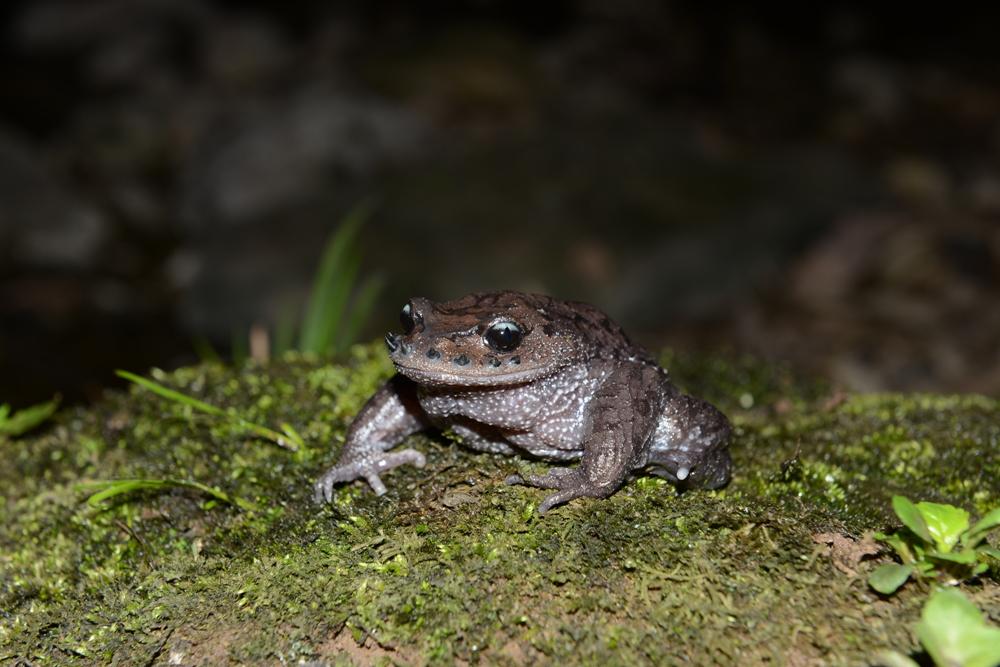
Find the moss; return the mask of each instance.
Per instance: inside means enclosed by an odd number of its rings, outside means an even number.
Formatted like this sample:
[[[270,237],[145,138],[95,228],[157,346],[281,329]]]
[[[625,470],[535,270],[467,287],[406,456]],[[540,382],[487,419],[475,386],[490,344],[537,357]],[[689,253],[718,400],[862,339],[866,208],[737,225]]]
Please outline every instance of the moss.
[[[336,664],[489,662],[515,665],[538,661],[625,664],[640,662],[857,664],[885,648],[914,649],[910,630],[924,597],[914,586],[883,600],[864,584],[870,563],[860,563],[857,575],[844,574],[810,535],[829,531],[854,536],[895,525],[887,503],[892,494],[957,503],[978,514],[1000,503],[1000,405],[984,397],[873,395],[830,400],[827,388],[747,359],[699,361],[670,354],[668,360],[678,383],[716,401],[730,414],[736,428],[734,481],[725,491],[678,494],[660,479],[642,478],[606,501],[578,500],[539,519],[534,509],[544,492],[499,483],[518,466],[544,465],[469,452],[445,436],[416,436],[412,444],[428,453],[428,467],[391,472],[388,495],[378,499],[357,484],[339,488],[334,505],[320,509],[311,502],[311,483],[333,459],[351,415],[392,369],[376,348],[358,347],[344,365],[325,365],[299,356],[235,371],[209,365],[154,375],[164,383],[267,424],[291,423],[308,445],[294,453],[139,390],[113,395],[93,408],[67,412],[42,436],[7,443],[0,481],[0,663],[21,659],[37,664],[285,663],[316,660]],[[105,509],[87,508],[77,482],[122,477],[187,477],[259,503],[260,512],[242,512],[185,490],[130,496]],[[998,587],[988,580],[968,591],[986,613],[1000,618]]]

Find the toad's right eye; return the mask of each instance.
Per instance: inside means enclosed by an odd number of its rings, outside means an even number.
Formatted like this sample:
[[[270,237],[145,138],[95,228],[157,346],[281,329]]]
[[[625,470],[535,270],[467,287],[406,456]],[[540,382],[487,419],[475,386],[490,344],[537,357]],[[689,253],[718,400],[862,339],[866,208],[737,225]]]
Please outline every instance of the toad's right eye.
[[[510,352],[519,346],[523,338],[523,331],[517,324],[507,321],[502,321],[496,323],[489,327],[484,336],[486,343],[493,349],[499,352]]]
[[[416,326],[421,320],[419,313],[416,313],[409,302],[402,309],[400,316],[400,320],[404,333],[408,335],[413,332]]]

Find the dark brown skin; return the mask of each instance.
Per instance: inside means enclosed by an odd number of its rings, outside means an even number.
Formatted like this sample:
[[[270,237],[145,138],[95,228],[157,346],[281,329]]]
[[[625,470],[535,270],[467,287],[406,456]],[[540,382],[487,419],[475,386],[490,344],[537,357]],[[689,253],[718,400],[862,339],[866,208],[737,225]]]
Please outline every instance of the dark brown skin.
[[[340,460],[316,484],[316,502],[330,502],[334,484],[364,478],[379,496],[387,491],[379,475],[402,464],[425,465],[423,454],[411,448],[389,451],[409,435],[428,428],[450,428],[472,449],[503,454],[520,454],[557,462],[580,461],[576,467],[552,467],[545,475],[511,475],[506,482],[556,490],[539,504],[539,513],[578,497],[609,497],[631,477],[646,471],[666,478],[681,488],[719,488],[729,482],[731,466],[728,445],[731,428],[726,417],[708,403],[680,393],[647,352],[631,342],[621,328],[600,311],[588,304],[555,300],[547,296],[506,291],[471,295],[439,304],[420,297],[409,300],[401,315],[404,333],[385,336],[390,356],[398,372],[366,403],[349,428]]]

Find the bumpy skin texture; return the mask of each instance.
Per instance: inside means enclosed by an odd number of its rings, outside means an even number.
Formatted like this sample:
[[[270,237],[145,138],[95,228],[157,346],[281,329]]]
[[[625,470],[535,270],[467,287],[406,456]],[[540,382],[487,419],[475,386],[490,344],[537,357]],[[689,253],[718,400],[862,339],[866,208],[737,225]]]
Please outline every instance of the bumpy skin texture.
[[[506,291],[475,294],[441,304],[414,297],[401,314],[405,334],[385,336],[397,373],[366,403],[349,428],[340,460],[315,484],[316,502],[330,501],[334,484],[364,478],[379,496],[387,491],[379,475],[402,464],[425,465],[424,455],[411,448],[389,451],[409,435],[428,428],[451,428],[470,447],[485,452],[526,455],[557,462],[580,461],[576,467],[552,467],[545,475],[511,475],[506,482],[556,490],[539,505],[540,512],[578,497],[609,497],[631,477],[646,471],[660,475],[682,488],[719,488],[730,479],[729,422],[713,405],[679,392],[647,352],[629,341],[622,329],[596,308],[582,303],[555,300],[547,296]]]

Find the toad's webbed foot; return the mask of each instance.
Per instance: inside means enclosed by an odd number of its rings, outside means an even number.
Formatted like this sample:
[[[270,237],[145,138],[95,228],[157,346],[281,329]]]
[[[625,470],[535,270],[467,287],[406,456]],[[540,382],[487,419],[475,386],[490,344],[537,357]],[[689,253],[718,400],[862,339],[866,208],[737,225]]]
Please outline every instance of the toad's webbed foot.
[[[329,469],[315,484],[315,501],[320,504],[332,502],[334,484],[364,478],[378,497],[385,494],[387,489],[380,478],[379,474],[405,464],[410,464],[422,469],[426,462],[425,455],[414,449],[408,448],[394,452],[380,452],[355,460],[338,464]]]
[[[558,492],[549,496],[542,501],[538,507],[539,514],[544,514],[553,507],[567,502],[576,498],[583,497],[605,498],[612,494],[617,489],[617,485],[600,484],[588,479],[580,468],[551,468],[543,475],[528,475],[514,474],[505,479],[505,483],[511,485],[523,485],[546,489],[558,489]]]

